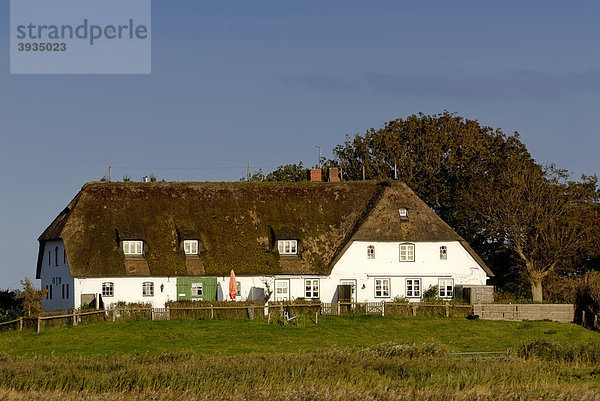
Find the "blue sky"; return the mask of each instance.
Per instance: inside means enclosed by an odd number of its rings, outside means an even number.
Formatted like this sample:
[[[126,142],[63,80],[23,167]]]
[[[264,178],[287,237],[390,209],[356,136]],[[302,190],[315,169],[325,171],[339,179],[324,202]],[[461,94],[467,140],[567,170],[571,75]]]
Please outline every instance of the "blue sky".
[[[127,174],[137,180],[151,172],[167,180],[230,181],[244,176],[246,164],[269,171],[280,164],[301,161],[310,166],[316,163],[318,145],[329,158],[331,149],[348,135],[383,125],[386,121],[420,112],[430,114],[448,110],[508,132],[518,131],[536,159],[579,173],[597,174],[600,170],[597,118],[600,98],[599,3],[591,1],[558,2],[554,1],[394,1],[214,2],[153,0],[152,9],[152,75],[9,75],[8,0],[0,3],[0,83],[0,173],[3,183],[0,195],[0,288],[15,288],[24,276],[34,277],[38,236],[86,182],[104,177],[110,163],[115,179]]]

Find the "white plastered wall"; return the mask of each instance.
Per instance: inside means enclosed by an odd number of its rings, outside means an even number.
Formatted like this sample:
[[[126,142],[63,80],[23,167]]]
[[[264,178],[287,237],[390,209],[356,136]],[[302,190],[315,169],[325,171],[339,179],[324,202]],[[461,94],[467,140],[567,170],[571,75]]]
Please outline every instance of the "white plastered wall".
[[[48,293],[42,300],[42,307],[44,311],[68,310],[73,308],[74,300],[74,283],[69,271],[68,262],[65,257],[64,246],[61,240],[45,241],[44,251],[40,273],[41,285],[41,289],[48,289]]]
[[[108,278],[75,278],[74,283],[77,296],[75,300],[75,307],[79,308],[81,305],[81,294],[98,294],[102,295],[102,289],[103,283],[113,283],[113,296],[101,296],[106,307],[119,301],[129,303],[143,303],[150,304],[156,308],[163,308],[166,302],[177,299],[176,289],[177,277],[110,277]],[[153,283],[154,295],[148,296],[143,296],[143,283],[148,282]]]

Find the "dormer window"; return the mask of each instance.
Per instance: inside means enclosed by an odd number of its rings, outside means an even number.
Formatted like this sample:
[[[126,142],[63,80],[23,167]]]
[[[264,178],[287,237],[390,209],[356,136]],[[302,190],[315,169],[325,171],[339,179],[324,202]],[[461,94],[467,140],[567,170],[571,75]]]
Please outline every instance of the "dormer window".
[[[408,214],[408,209],[406,208],[400,208],[399,211],[399,215],[401,220],[407,220],[409,219]]]
[[[137,240],[126,240],[128,241],[123,241],[123,250],[125,255],[132,256],[139,256],[143,255],[143,241]]]
[[[297,241],[298,240],[278,240],[278,250],[280,255],[298,255]]]
[[[186,255],[198,255],[198,240],[184,240],[184,251]]]

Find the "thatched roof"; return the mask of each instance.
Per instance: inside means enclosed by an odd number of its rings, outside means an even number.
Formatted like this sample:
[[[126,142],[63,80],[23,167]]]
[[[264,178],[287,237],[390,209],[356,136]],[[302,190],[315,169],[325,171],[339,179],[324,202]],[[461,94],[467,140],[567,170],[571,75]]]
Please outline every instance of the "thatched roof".
[[[403,183],[380,183],[368,182],[310,183],[87,183],[64,211],[56,218],[40,237],[40,255],[44,255],[44,241],[60,239],[64,242],[71,274],[76,277],[228,275],[232,268],[240,275],[305,274],[329,274],[338,257],[353,240],[390,241],[464,241],[429,208]],[[120,242],[128,239],[144,240],[144,257],[140,259],[125,258]],[[276,244],[278,239],[297,239],[301,257],[279,257]],[[182,245],[183,239],[198,239],[200,243],[200,258],[186,258]],[[402,207],[409,209],[409,220],[402,222],[397,211]],[[494,275],[477,256],[478,261],[489,275]],[[38,278],[42,263],[38,257]]]

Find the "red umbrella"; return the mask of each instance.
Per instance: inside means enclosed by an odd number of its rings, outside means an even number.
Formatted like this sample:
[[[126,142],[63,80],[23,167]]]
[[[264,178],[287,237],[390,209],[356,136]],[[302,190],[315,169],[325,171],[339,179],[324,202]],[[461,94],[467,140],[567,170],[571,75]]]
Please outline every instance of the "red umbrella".
[[[231,270],[230,276],[229,287],[229,291],[230,299],[236,299],[237,292],[237,288],[236,277],[234,271],[235,270]]]

